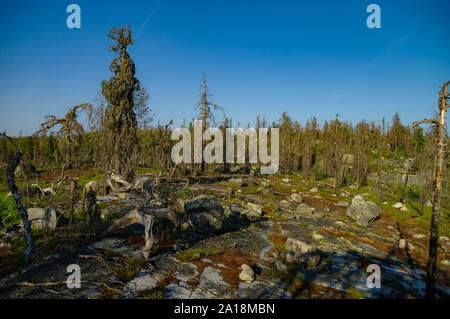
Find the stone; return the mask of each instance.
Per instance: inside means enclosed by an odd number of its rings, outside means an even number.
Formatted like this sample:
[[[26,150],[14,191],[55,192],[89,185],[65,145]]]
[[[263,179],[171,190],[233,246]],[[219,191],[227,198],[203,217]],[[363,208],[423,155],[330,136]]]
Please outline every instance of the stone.
[[[282,181],[284,183],[290,183],[290,179],[288,178],[283,178]]]
[[[184,210],[187,215],[188,220],[191,225],[195,231],[202,233],[206,233],[215,232],[219,231],[222,227],[224,219],[224,212],[220,200],[212,196],[208,196],[202,195],[189,200],[184,203]]]
[[[242,187],[243,183],[243,179],[241,178],[237,178],[235,177],[230,179],[227,181],[234,185],[240,187]]]
[[[178,268],[174,275],[177,279],[184,281],[187,281],[192,278],[198,275],[199,273],[197,268],[194,264],[186,263],[181,263]]]
[[[399,209],[402,211],[407,212],[408,210],[408,208],[404,206]]]
[[[261,185],[264,187],[269,187],[271,185],[269,181],[263,181],[265,180],[261,181]]]
[[[274,262],[275,267],[278,272],[284,273],[288,273],[288,269],[286,265],[283,262],[276,260]]]
[[[403,207],[404,205],[402,203],[398,202],[392,205],[395,209],[396,208],[399,209]]]
[[[250,284],[245,282],[240,282],[238,291],[235,293],[235,297],[239,299],[289,299],[293,297],[287,290],[286,286],[279,282],[278,283],[270,282],[270,283],[258,281],[255,281]]]
[[[296,207],[296,212],[301,213],[299,214],[309,215],[314,213],[314,208],[312,208],[304,204],[301,204]]]
[[[400,249],[404,249],[409,251],[412,252],[415,250],[415,247],[408,241],[404,239],[400,239],[398,246]]]
[[[229,172],[233,174],[238,173],[244,173],[244,169],[243,169],[237,165],[233,165],[229,167]]]
[[[130,198],[130,194],[126,193],[119,193],[118,196],[119,200],[125,200]]]
[[[280,207],[281,207],[288,210],[296,210],[297,208],[297,204],[286,200],[280,200],[279,203]]]
[[[143,291],[152,289],[157,287],[158,281],[162,278],[163,274],[158,272],[145,271],[141,270],[136,277],[126,284],[123,290],[124,293],[137,293]]]
[[[292,238],[288,238],[286,241],[285,245],[286,253],[286,258],[288,262],[295,262],[297,259],[297,257],[300,257],[306,254],[316,252],[317,250],[316,248],[300,240]]]
[[[59,223],[63,219],[63,215],[55,209],[48,207],[44,208],[31,208],[27,209],[28,217],[31,222],[31,228],[37,230],[42,229],[55,230]],[[24,223],[22,221],[21,225]]]
[[[316,187],[314,187],[310,189],[310,193],[317,193],[318,192],[318,188]]]
[[[197,288],[199,288],[203,290],[216,295],[220,295],[226,297],[232,294],[232,290],[230,286],[226,283],[221,275],[220,270],[214,268],[207,265],[204,269],[199,279]]]
[[[232,212],[229,206],[228,205],[224,205],[223,207],[224,211],[224,215],[226,219],[227,218],[231,215]]]
[[[246,216],[246,217],[249,221],[254,222],[260,219],[262,215],[262,207],[259,205],[252,203],[247,203],[247,206],[248,210],[245,210],[241,213]]]
[[[355,220],[357,225],[364,227],[369,227],[369,222],[373,222],[379,215],[382,209],[374,203],[370,201],[365,201],[359,194],[353,198],[352,203],[346,212],[346,215],[350,217]]]
[[[313,232],[312,234],[312,238],[319,242],[323,240],[325,238],[322,235],[316,232]]]
[[[344,201],[339,201],[339,202],[335,204],[335,206],[347,208],[346,207],[350,206],[349,205],[349,203]]]
[[[422,239],[426,237],[426,235],[422,234],[415,234],[412,236],[416,239]]]
[[[290,196],[291,200],[292,200],[298,203],[300,203],[304,200],[303,199],[301,195],[297,193],[294,193]]]
[[[93,250],[101,250],[110,252],[116,254],[114,255],[119,255],[134,258],[142,258],[142,249],[139,247],[128,247],[126,241],[127,240],[115,238],[104,238],[103,240],[95,243],[88,246],[88,249]]]
[[[246,203],[248,204],[246,205],[248,209],[259,213],[261,216],[262,214],[262,207],[259,205],[252,203],[248,202],[250,203]]]
[[[251,283],[255,280],[255,276],[254,272],[252,268],[246,264],[244,264],[240,266],[241,271],[239,275],[239,279],[247,283]]]

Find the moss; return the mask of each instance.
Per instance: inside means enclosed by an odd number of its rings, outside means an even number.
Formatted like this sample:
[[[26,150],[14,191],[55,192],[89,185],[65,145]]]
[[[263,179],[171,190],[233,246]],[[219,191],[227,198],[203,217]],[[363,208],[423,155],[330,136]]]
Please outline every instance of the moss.
[[[102,295],[96,298],[97,299],[106,298],[110,299],[119,297],[119,295],[117,291],[106,285],[103,285],[98,288],[98,289],[101,294]]]
[[[163,292],[161,289],[155,288],[154,289],[150,289],[143,291],[139,293],[138,297],[144,299],[164,299]]]
[[[116,261],[114,267],[114,273],[116,277],[124,282],[128,282],[129,281],[136,276],[143,264],[143,260],[141,259],[134,258],[128,257],[119,257]]]
[[[308,226],[308,222],[304,221],[299,221],[298,224],[303,227],[307,227]]]
[[[10,197],[6,196],[6,194],[1,194],[0,197],[0,222],[6,225],[16,224],[20,222],[21,220],[20,214],[17,208],[15,201],[12,196]]]
[[[206,257],[216,255],[220,255],[221,251],[219,250],[203,249],[188,249],[184,250],[181,250],[177,252],[177,256],[182,260],[187,261],[194,261],[199,260]]]
[[[364,292],[353,287],[351,287],[348,291],[349,294],[352,299],[363,299],[367,298],[367,297]]]

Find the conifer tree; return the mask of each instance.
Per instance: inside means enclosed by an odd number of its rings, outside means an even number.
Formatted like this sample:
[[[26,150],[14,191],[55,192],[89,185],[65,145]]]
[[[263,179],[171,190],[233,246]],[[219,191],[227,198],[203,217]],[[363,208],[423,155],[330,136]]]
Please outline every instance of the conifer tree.
[[[128,181],[132,181],[134,177],[134,170],[137,159],[137,121],[135,111],[135,92],[140,90],[140,82],[135,76],[135,65],[127,50],[128,46],[132,45],[133,41],[130,28],[123,26],[119,29],[115,28],[111,29],[108,36],[113,40],[113,44],[110,49],[116,54],[116,58],[111,62],[110,69],[113,75],[102,87],[102,93],[107,102],[103,124],[103,160],[106,170],[110,173],[114,173],[120,175]]]

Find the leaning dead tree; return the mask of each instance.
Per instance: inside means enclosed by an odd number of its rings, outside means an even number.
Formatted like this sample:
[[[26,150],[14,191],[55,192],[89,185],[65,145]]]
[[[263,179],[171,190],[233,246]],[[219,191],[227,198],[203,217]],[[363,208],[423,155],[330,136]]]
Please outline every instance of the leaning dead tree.
[[[443,171],[447,155],[445,140],[445,120],[446,112],[449,106],[447,103],[449,96],[448,88],[450,81],[445,82],[440,91],[438,105],[437,115],[436,119],[428,119],[414,123],[415,128],[422,123],[432,124],[435,136],[437,148],[437,152],[434,164],[434,178],[432,190],[432,211],[430,232],[429,255],[427,266],[426,295],[427,298],[434,298],[436,289],[435,284],[435,277],[437,261],[438,238],[438,234],[441,210],[441,186],[443,175]]]
[[[7,170],[8,186],[14,199],[16,203],[17,208],[21,216],[23,223],[24,234],[26,239],[26,248],[24,254],[25,261],[28,261],[33,249],[33,240],[31,234],[31,222],[28,217],[28,213],[23,206],[16,183],[15,185],[15,177],[14,173],[17,167],[20,163],[22,159],[23,153],[17,146],[12,139],[5,134],[0,132],[0,134],[9,140],[16,148],[17,152],[11,159],[8,165]]]
[[[62,137],[66,148],[65,157],[61,166],[72,165],[73,149],[73,135],[81,135],[84,131],[83,127],[77,120],[78,116],[78,112],[80,109],[86,111],[90,110],[93,106],[89,103],[83,103],[75,106],[68,111],[64,118],[58,118],[54,115],[50,115],[46,116],[46,121],[42,123],[40,129],[33,134],[36,136],[46,136],[49,131],[56,126],[61,126],[57,134]]]

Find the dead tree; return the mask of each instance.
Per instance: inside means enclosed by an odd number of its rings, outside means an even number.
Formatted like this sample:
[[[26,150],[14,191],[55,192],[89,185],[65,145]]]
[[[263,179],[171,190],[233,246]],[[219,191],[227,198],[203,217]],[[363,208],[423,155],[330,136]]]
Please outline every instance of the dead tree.
[[[404,203],[406,196],[406,194],[408,183],[410,172],[412,170],[413,166],[413,160],[411,159],[407,159],[406,162],[406,172],[404,185],[402,191],[400,202],[403,203]]]
[[[71,208],[70,219],[69,224],[72,228],[74,209],[75,209],[76,197],[76,192],[79,187],[79,186],[75,179],[73,177],[70,181],[68,188],[68,189],[70,195],[71,203]]]
[[[73,143],[72,138],[74,134],[81,135],[84,131],[83,126],[77,121],[78,115],[77,113],[79,109],[86,111],[92,108],[92,105],[88,103],[84,103],[75,106],[67,112],[64,118],[58,118],[54,115],[50,115],[46,116],[46,121],[41,124],[41,128],[33,134],[36,135],[46,136],[49,130],[50,130],[59,124],[61,127],[57,134],[62,137],[67,148],[66,154],[62,165],[66,164],[70,167],[72,163],[72,151]]]
[[[446,81],[441,89],[439,96],[437,118],[423,120],[414,124],[415,127],[423,123],[432,124],[435,136],[437,148],[437,152],[434,164],[434,178],[432,190],[432,211],[430,231],[429,256],[427,266],[426,293],[427,298],[435,298],[435,276],[437,264],[438,234],[441,210],[441,186],[446,156],[445,133],[445,120],[446,112],[449,106],[447,103],[449,96],[448,88],[450,81]]]
[[[10,141],[17,149],[17,153],[12,157],[7,169],[8,182],[8,186],[14,199],[16,203],[17,208],[21,216],[23,223],[24,234],[26,239],[26,248],[24,254],[25,261],[28,261],[32,252],[33,248],[33,241],[31,233],[31,222],[28,217],[28,213],[23,206],[18,190],[17,186],[15,183],[15,178],[14,173],[17,167],[20,163],[22,159],[23,154],[21,150],[17,146],[12,139],[5,134],[4,133],[0,133],[2,135]]]
[[[201,87],[202,91],[200,100],[197,105],[197,107],[200,111],[199,115],[202,121],[202,137],[210,121],[214,122],[214,116],[211,109],[218,110],[222,109],[221,107],[215,104],[210,101],[210,97],[213,95],[209,93],[207,86],[205,74],[203,74],[203,83]],[[204,172],[205,167],[205,163],[202,159],[201,166],[201,171]],[[202,150],[203,150],[205,145],[205,141],[203,139]]]

